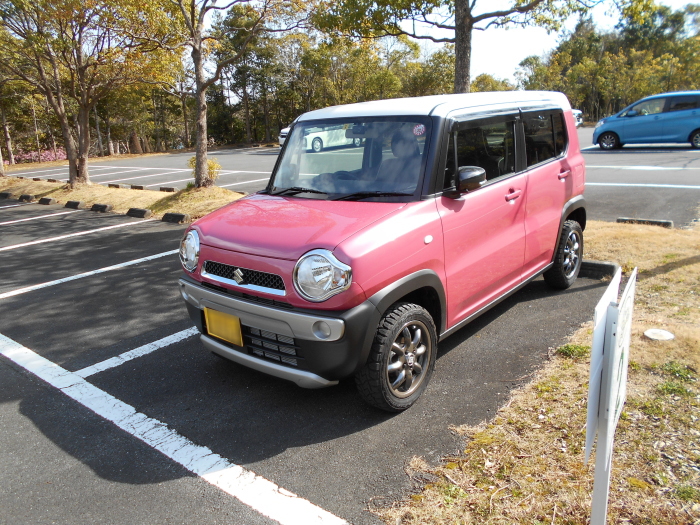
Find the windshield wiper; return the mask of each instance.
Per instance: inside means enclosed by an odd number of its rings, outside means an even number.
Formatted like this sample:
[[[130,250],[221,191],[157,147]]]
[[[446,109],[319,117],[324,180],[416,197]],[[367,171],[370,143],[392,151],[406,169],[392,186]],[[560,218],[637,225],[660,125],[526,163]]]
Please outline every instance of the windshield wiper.
[[[269,195],[280,195],[287,194],[292,195],[303,192],[319,194],[327,194],[327,192],[322,191],[310,188],[306,188],[295,186],[283,189],[279,191],[275,192],[270,192]]]
[[[413,196],[413,193],[398,192],[380,191],[361,191],[344,195],[331,200],[354,200],[373,197],[388,196]]]

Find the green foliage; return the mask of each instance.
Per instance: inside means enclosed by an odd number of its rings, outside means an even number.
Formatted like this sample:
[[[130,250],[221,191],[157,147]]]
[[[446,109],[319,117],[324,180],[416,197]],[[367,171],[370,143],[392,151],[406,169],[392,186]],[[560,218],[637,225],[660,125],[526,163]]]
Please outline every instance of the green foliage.
[[[658,392],[665,395],[669,395],[686,397],[691,395],[691,393],[684,385],[679,382],[675,381],[665,381],[657,387]]]
[[[700,490],[692,486],[688,485],[681,485],[675,489],[674,493],[677,498],[684,501],[691,502],[700,502]]]
[[[582,19],[572,33],[546,58],[529,57],[521,62],[518,74],[519,86],[525,89],[539,89],[563,91],[569,97],[573,106],[583,110],[587,120],[595,120],[616,112],[642,97],[656,93],[700,87],[700,64],[697,59],[700,54],[700,40],[696,36],[695,15],[690,11],[674,11],[664,6],[637,6],[634,10],[631,3],[614,31],[607,33],[598,32],[590,19]]]
[[[556,353],[562,356],[572,359],[578,359],[588,357],[590,354],[590,348],[589,346],[573,344],[565,344],[557,349]]]
[[[687,366],[682,364],[675,361],[671,361],[664,364],[661,368],[663,372],[674,377],[675,379],[683,382],[687,382],[694,381],[695,379],[692,369]]]

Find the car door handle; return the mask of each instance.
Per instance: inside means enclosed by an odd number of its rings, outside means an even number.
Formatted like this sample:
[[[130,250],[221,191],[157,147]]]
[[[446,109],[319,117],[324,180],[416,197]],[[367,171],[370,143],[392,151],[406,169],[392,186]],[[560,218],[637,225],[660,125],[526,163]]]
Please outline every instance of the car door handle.
[[[558,178],[560,180],[562,180],[566,178],[571,174],[571,170],[566,170],[559,173]]]
[[[509,191],[509,193],[505,196],[505,200],[509,202],[516,199],[521,195],[522,191],[518,189],[519,190],[512,189],[512,187]]]

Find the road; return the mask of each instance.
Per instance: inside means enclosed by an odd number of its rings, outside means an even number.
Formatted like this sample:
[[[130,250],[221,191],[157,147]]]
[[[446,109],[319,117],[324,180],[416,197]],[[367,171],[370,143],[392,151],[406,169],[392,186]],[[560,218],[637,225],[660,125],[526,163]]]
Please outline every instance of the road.
[[[586,194],[589,218],[597,220],[614,221],[619,217],[659,220],[672,220],[677,227],[685,227],[700,215],[700,150],[691,149],[688,145],[650,146],[627,146],[617,151],[603,151],[591,145],[592,127],[578,129],[579,138],[587,166],[587,179]],[[193,153],[177,153],[129,159],[90,159],[90,171],[92,180],[97,183],[134,184],[157,190],[162,186],[184,188],[192,179],[187,163]],[[251,193],[264,188],[277,160],[279,148],[245,148],[241,149],[220,149],[210,153],[223,166],[217,185],[233,190]],[[35,169],[30,167],[24,170],[12,171],[12,175],[67,180],[67,167]],[[354,149],[322,152],[322,155],[354,154]]]
[[[691,148],[686,144],[657,146],[652,145],[626,146],[620,150],[606,151],[590,144],[594,128],[581,128],[578,132],[587,168],[587,182],[585,192],[589,217],[597,220],[614,221],[619,217],[672,221],[676,227],[685,227],[700,216],[700,150]]]
[[[605,283],[581,278],[570,291],[553,292],[539,279],[440,344],[436,369],[428,389],[414,407],[398,416],[378,411],[362,403],[350,379],[333,388],[309,391],[223,360],[205,350],[194,333],[176,283],[181,271],[176,253],[184,226],[100,213],[4,200],[0,202],[0,267],[0,469],[0,523],[115,524],[165,523],[258,525],[276,523],[328,523],[379,524],[367,508],[389,503],[412,487],[404,469],[414,455],[435,463],[443,455],[459,451],[461,444],[450,431],[451,425],[475,424],[492,417],[514,387],[528,380],[547,358],[548,349],[560,345],[582,322],[589,320]],[[218,466],[215,475],[205,473],[215,458]]]

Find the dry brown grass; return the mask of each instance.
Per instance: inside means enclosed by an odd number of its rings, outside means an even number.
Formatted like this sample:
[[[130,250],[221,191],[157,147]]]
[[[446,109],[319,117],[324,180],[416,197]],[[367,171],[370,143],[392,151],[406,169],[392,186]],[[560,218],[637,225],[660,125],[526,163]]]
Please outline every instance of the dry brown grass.
[[[620,262],[628,273],[634,266],[640,267],[633,328],[627,402],[616,433],[608,516],[608,523],[681,524],[700,524],[700,389],[697,382],[700,366],[700,230],[666,230],[658,227],[591,222],[586,230],[587,258]],[[467,442],[463,454],[446,458],[438,468],[431,469],[419,458],[414,458],[406,472],[415,480],[434,478],[421,491],[379,513],[387,524],[586,524],[589,519],[595,457],[584,466],[585,424],[589,367],[588,354],[592,331],[589,323],[581,328],[531,383],[516,391],[494,420],[475,427],[455,428]],[[642,332],[651,327],[668,329],[677,336],[672,342],[647,341]]]
[[[105,187],[97,184],[83,185],[73,190],[66,184],[15,178],[16,177],[0,177],[0,191],[10,191],[17,195],[24,194],[33,194],[36,198],[51,197],[63,204],[68,201],[84,201],[89,208],[93,204],[112,204],[114,213],[125,213],[130,208],[142,208],[151,209],[157,218],[168,212],[185,213],[190,215],[193,220],[203,216],[243,196],[243,194],[216,187],[182,190],[173,194],[148,190],[137,190]]]

